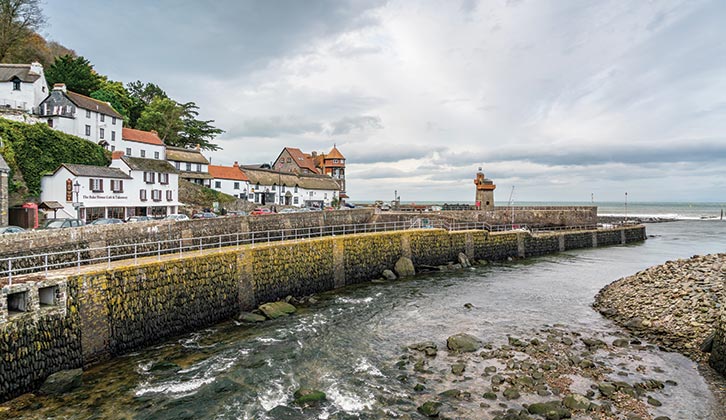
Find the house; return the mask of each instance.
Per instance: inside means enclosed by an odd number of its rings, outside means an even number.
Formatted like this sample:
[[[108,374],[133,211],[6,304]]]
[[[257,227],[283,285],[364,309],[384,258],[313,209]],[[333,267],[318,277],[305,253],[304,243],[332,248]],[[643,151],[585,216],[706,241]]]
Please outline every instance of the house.
[[[168,161],[126,156],[122,151],[113,152],[113,158],[110,167],[119,169],[131,177],[128,201],[126,207],[126,217],[133,216],[149,216],[160,217],[177,213],[179,205],[179,173]]]
[[[334,179],[338,183],[340,191],[340,198],[349,198],[346,194],[345,175],[345,158],[335,144],[329,153],[319,153],[314,151],[309,154],[303,152],[298,148],[285,147],[273,164],[272,169],[284,172],[303,174],[319,174],[328,176]]]
[[[57,218],[77,218],[90,222],[99,218],[125,218],[127,214],[126,208],[131,198],[132,191],[131,176],[120,169],[100,166],[73,164],[61,164],[52,174],[43,176],[41,180],[41,201],[45,206],[54,208]]]
[[[122,135],[123,117],[111,107],[110,103],[101,101],[76,93],[67,90],[65,84],[55,84],[50,94],[39,106],[39,117],[46,121],[49,126],[60,131],[91,141],[111,150],[118,150]]]
[[[166,145],[159,137],[157,131],[146,131],[128,128],[122,128],[122,140],[116,148],[112,147],[112,151],[115,150],[123,151],[126,156],[134,157],[147,158],[159,160],[166,160]]]
[[[0,107],[16,110],[20,110],[31,114],[36,113],[41,102],[48,96],[47,85],[43,70],[43,66],[40,63],[34,62],[30,64],[0,64]]]
[[[9,185],[8,180],[10,169],[8,165],[4,159],[2,155],[0,155],[0,226],[8,226],[9,192]]]
[[[198,145],[196,149],[187,149],[178,147],[166,146],[166,160],[174,166],[179,172],[180,178],[203,186],[210,187],[211,183],[212,177],[209,173],[209,161],[202,154]]]
[[[238,198],[247,200],[250,189],[249,180],[244,172],[242,172],[237,162],[234,162],[232,167],[227,166],[209,165],[209,173],[213,178],[211,181],[211,188],[213,189]]]
[[[301,174],[278,171],[243,165],[242,170],[249,180],[250,187],[248,200],[251,196],[253,202],[264,205],[287,205],[301,207],[316,207],[320,208],[331,205],[335,201],[339,200],[339,186],[334,180],[327,176],[315,174]]]

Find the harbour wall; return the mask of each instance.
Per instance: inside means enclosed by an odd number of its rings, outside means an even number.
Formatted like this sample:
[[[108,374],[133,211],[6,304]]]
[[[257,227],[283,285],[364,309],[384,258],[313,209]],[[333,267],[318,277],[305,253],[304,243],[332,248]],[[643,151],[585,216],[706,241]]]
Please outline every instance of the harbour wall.
[[[524,231],[497,233],[427,229],[324,237],[306,240],[277,242],[209,250],[165,261],[157,261],[153,258],[139,260],[139,264],[107,268],[85,267],[80,274],[43,277],[33,281],[3,287],[0,299],[0,348],[2,352],[2,368],[0,372],[0,400],[6,400],[38,388],[48,375],[61,370],[88,366],[183,333],[228,319],[242,311],[289,295],[303,296],[378,278],[384,269],[391,269],[401,256],[410,257],[416,266],[445,264],[456,259],[460,252],[471,258],[494,261],[548,254],[570,249],[629,243],[645,240],[645,227],[638,226],[612,230],[563,232],[534,236]],[[25,311],[16,311],[19,297],[25,302]]]
[[[466,222],[474,222],[487,223],[491,225],[500,225],[515,224],[526,225],[531,228],[542,227],[571,226],[594,226],[598,223],[596,206],[556,206],[548,207],[542,206],[540,207],[496,207],[492,210],[470,211],[445,211],[413,213],[409,212],[383,212],[375,216],[377,221],[393,221],[408,220],[415,216],[429,218]]]
[[[715,334],[709,362],[713,368],[724,376],[726,376],[726,308],[724,305],[726,302],[722,302],[719,321],[717,322]]]

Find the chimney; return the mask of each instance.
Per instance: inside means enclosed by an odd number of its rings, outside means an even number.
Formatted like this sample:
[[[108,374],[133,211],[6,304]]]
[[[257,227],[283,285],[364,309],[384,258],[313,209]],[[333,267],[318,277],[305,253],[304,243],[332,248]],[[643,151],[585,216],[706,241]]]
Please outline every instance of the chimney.
[[[56,91],[61,91],[64,93],[68,92],[67,91],[66,86],[64,83],[57,83],[53,85],[53,90]]]
[[[312,151],[311,155],[312,155],[313,158],[317,157],[317,153],[316,151]]]
[[[234,168],[239,168],[238,162],[236,160],[233,165]]]
[[[112,154],[112,159],[115,160],[119,159],[125,155],[124,151],[117,150],[119,151],[113,151]]]
[[[32,62],[30,65],[30,72],[39,75],[43,75],[43,65],[38,62]]]
[[[196,144],[196,150],[199,151],[200,149],[200,144]]]
[[[149,131],[153,134],[158,136],[158,132],[155,130],[154,130]]]

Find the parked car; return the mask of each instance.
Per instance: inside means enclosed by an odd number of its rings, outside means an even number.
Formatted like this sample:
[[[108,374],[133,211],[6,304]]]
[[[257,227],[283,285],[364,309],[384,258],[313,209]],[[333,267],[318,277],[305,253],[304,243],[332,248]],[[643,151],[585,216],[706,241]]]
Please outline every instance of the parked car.
[[[279,213],[282,214],[296,213],[298,211],[292,208],[285,208],[281,210],[280,209]]]
[[[88,224],[91,225],[101,225],[116,224],[120,224],[124,222],[120,219],[116,218],[99,218]]]
[[[193,215],[193,218],[196,219],[215,218],[218,216],[215,213],[211,212],[203,212],[201,213],[197,213]]]
[[[254,215],[267,215],[272,214],[272,211],[268,208],[256,208],[249,214]]]
[[[83,226],[85,224],[83,220],[77,219],[50,219],[46,220],[41,229],[51,229],[66,228]]]
[[[228,216],[233,217],[246,216],[247,214],[247,212],[243,211],[229,211],[227,214]]]
[[[130,223],[141,222],[152,220],[150,217],[146,216],[129,216],[125,221],[126,223]]]
[[[168,220],[181,221],[190,220],[188,216],[184,214],[169,214],[163,219]]]
[[[357,207],[354,204],[350,203],[346,203],[348,202],[344,203],[344,206],[347,208],[353,209]]]
[[[310,206],[312,207],[308,207],[307,206],[306,211],[322,211],[322,209],[318,207],[316,207]]]
[[[6,226],[4,227],[0,227],[0,235],[18,233],[23,232],[26,230],[22,228],[17,226]]]

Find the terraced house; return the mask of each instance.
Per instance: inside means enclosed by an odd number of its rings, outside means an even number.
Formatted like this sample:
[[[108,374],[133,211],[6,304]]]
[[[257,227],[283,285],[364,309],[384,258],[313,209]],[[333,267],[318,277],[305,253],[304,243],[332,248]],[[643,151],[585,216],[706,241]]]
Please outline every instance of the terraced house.
[[[207,187],[211,187],[211,183],[212,177],[209,172],[209,162],[206,157],[202,154],[198,145],[196,149],[187,149],[178,147],[166,146],[166,158],[176,169],[179,173],[179,178]]]
[[[29,113],[36,113],[41,102],[48,96],[47,83],[44,75],[43,66],[39,63],[35,62],[30,64],[0,64],[0,107],[11,110],[21,111]]]
[[[211,188],[234,197],[247,200],[250,192],[250,187],[249,180],[244,172],[242,172],[237,162],[234,162],[233,166],[229,167],[230,166],[209,165],[209,173],[213,178],[211,182]]]
[[[286,205],[300,207],[312,207],[321,208],[331,205],[339,200],[339,186],[333,179],[327,176],[316,174],[303,174],[289,173],[249,166],[243,166],[242,170],[249,180],[251,201],[263,205]]]

